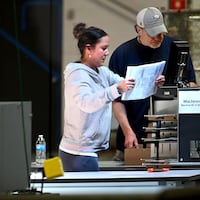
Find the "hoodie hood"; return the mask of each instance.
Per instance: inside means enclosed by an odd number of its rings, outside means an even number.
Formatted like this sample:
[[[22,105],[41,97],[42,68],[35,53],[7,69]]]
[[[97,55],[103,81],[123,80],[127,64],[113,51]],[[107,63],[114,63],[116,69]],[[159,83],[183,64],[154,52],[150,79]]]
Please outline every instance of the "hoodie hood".
[[[89,67],[84,64],[80,63],[69,63],[66,67],[65,72],[64,70],[65,75],[69,76],[71,73],[77,70],[84,70],[88,72],[90,76],[95,77],[99,76],[98,75],[98,73]]]

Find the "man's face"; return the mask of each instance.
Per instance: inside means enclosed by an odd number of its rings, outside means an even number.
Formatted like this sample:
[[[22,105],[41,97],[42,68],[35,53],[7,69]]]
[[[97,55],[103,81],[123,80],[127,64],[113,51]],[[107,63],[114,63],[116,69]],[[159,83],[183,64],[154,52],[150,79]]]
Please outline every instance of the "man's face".
[[[139,42],[145,46],[147,46],[155,49],[156,48],[160,47],[161,44],[163,40],[164,36],[164,35],[165,34],[161,33],[153,37],[149,36],[145,30],[139,27],[137,27],[137,30],[139,38]]]

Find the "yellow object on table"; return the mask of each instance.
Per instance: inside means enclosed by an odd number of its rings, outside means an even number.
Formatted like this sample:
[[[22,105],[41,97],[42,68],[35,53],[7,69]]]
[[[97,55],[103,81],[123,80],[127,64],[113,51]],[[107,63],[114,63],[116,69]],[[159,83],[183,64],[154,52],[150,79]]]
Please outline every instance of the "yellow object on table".
[[[53,157],[55,158],[51,158],[44,160],[44,173],[47,179],[52,179],[56,177],[63,176],[64,174],[62,163],[60,157]]]

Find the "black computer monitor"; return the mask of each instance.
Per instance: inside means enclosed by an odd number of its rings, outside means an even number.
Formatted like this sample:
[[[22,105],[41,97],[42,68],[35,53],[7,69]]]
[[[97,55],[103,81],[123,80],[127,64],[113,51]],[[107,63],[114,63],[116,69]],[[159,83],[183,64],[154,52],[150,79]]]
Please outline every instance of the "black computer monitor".
[[[171,47],[168,61],[167,66],[165,77],[166,81],[165,80],[165,85],[172,86],[183,87],[187,81],[187,69],[189,53],[189,45],[187,41],[173,41],[171,45]]]

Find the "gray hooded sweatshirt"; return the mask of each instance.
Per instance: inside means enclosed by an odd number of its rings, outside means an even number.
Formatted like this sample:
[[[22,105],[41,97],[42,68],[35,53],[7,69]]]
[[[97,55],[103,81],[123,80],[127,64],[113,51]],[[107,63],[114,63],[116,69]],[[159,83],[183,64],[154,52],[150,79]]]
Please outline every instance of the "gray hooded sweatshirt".
[[[117,83],[124,79],[116,74],[115,74],[106,67],[102,66],[98,68],[98,73],[94,70],[83,64],[79,63],[69,63],[64,72],[64,95],[65,99],[64,118],[64,132],[59,147],[62,151],[69,152],[73,151],[78,155],[82,153],[91,153],[106,149],[108,149],[109,145],[112,113],[112,101],[120,96],[120,94],[117,89]]]

